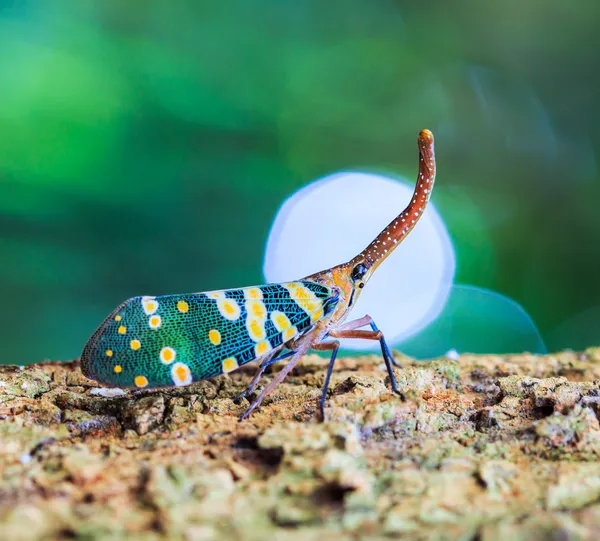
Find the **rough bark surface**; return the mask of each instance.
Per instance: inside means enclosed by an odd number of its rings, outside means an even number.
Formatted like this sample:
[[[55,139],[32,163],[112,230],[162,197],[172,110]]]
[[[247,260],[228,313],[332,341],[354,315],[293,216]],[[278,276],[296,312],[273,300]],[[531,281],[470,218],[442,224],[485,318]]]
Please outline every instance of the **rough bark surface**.
[[[316,407],[327,361],[310,355],[245,423],[237,420],[249,403],[232,401],[252,377],[252,367],[185,388],[121,393],[102,390],[81,375],[76,363],[50,363],[26,367],[0,366],[0,530],[2,539],[188,539],[219,540],[438,539],[491,540],[600,539],[600,348],[579,353],[565,352],[556,355],[470,356],[420,363],[402,358],[404,369],[395,372],[408,401],[403,402],[389,391],[380,356],[340,359],[333,376],[325,423],[316,422]]]

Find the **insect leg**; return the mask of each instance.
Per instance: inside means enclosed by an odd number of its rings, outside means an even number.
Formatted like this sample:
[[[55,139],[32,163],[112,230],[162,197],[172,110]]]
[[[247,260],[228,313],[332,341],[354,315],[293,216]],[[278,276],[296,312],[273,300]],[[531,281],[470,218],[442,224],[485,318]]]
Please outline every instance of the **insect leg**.
[[[367,325],[370,325],[373,331],[377,332],[379,330],[372,318],[368,315],[366,315],[354,321],[347,322],[338,328],[342,331],[349,330],[355,330]],[[382,349],[382,354],[387,356],[391,360],[392,364],[398,368],[403,368],[394,358],[383,335],[380,341]]]
[[[378,340],[381,346],[384,360],[390,379],[392,390],[401,397],[404,402],[405,396],[397,387],[397,385],[393,371],[391,357],[390,353],[382,333],[380,330],[375,331],[357,330],[333,330],[329,332],[329,336],[336,338],[350,338],[357,339]]]
[[[358,319],[347,322],[340,326],[337,330],[353,330],[358,329],[367,325],[371,325],[373,321],[370,315],[366,315]]]
[[[243,420],[249,416],[255,408],[260,405],[263,399],[271,393],[278,384],[282,382],[290,371],[291,371],[308,349],[310,346],[308,343],[298,348],[293,354],[287,365],[280,371],[260,394],[251,404],[249,408],[244,412],[239,420]]]
[[[285,359],[293,355],[294,351],[290,351],[280,356],[265,360],[259,367],[253,378],[246,389],[236,397],[234,398],[234,402],[246,397],[252,393],[260,378],[268,366]]]
[[[332,352],[326,375],[321,398],[319,403],[319,407],[321,415],[321,420],[325,421],[324,407],[331,376],[337,355],[340,345],[340,341],[336,340],[335,341],[325,342],[313,345],[313,349],[323,351],[331,350]]]

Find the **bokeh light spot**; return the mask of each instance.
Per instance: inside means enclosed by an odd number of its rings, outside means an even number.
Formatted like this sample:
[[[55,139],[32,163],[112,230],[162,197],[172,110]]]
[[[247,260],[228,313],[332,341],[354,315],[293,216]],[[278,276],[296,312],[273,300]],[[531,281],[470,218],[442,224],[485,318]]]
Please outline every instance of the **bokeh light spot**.
[[[329,176],[314,182],[289,197],[281,207],[272,226],[267,243],[263,271],[268,282],[281,282],[302,277],[347,261],[356,255],[402,211],[410,200],[413,192],[413,183],[405,183],[381,175],[353,172],[346,172]],[[402,244],[375,273],[356,304],[349,319],[357,318],[367,314],[371,315],[390,341],[396,342],[414,334],[431,322],[442,310],[451,287],[455,269],[455,259],[453,247],[446,228],[431,202],[420,222]],[[380,344],[346,339],[343,346],[350,349],[377,350]]]

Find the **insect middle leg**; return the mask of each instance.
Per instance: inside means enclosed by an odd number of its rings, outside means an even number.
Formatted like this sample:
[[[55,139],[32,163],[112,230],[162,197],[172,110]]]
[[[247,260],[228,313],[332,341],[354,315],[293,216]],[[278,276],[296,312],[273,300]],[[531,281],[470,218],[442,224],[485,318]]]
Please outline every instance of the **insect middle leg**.
[[[366,315],[354,321],[348,322],[339,327],[338,331],[353,330],[359,329],[369,324],[373,331],[378,332],[379,330],[372,318],[368,315]],[[387,355],[393,365],[399,368],[403,368],[394,358],[389,348],[385,339],[382,334],[380,341],[383,357]]]
[[[235,402],[245,398],[253,392],[257,384],[267,367],[275,363],[285,359],[293,355],[295,351],[289,351],[282,355],[277,357],[277,356],[266,360],[260,364],[258,369],[253,378],[246,389],[236,397],[232,400]]]
[[[400,396],[403,401],[407,400],[405,396],[398,388],[393,371],[392,364],[393,358],[390,353],[382,333],[381,330],[373,331],[346,329],[341,328],[337,330],[331,330],[328,335],[334,338],[339,338],[375,340],[379,341],[381,346],[384,360],[390,379],[391,386],[393,391]]]

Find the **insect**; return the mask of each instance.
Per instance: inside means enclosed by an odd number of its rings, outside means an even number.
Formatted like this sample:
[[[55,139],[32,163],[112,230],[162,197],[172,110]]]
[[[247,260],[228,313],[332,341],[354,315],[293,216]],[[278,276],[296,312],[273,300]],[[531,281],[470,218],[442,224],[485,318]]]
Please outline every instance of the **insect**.
[[[129,299],[116,308],[93,334],[83,349],[81,364],[84,375],[105,384],[126,388],[148,388],[182,386],[229,372],[252,361],[261,361],[257,372],[243,395],[252,393],[266,367],[287,358],[287,363],[254,400],[241,418],[247,417],[288,374],[308,350],[332,351],[319,404],[322,419],[327,391],[341,340],[347,338],[379,341],[392,389],[404,400],[404,396],[398,389],[392,366],[399,366],[395,361],[383,335],[369,315],[351,321],[345,321],[372,274],[410,232],[421,217],[430,198],[436,171],[433,134],[423,129],[418,136],[419,170],[413,197],[408,205],[366,248],[350,261],[292,282],[197,293],[159,296],[140,296]]]

